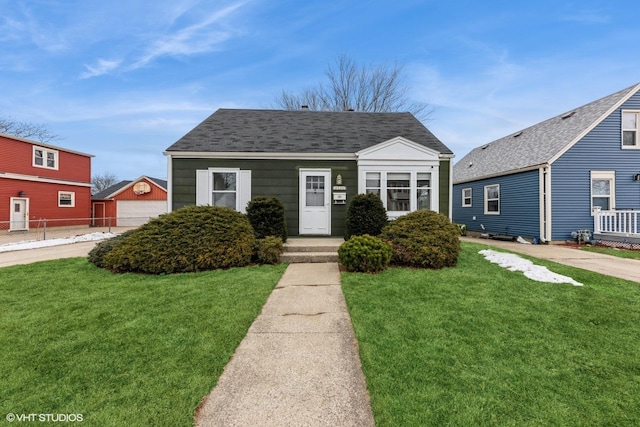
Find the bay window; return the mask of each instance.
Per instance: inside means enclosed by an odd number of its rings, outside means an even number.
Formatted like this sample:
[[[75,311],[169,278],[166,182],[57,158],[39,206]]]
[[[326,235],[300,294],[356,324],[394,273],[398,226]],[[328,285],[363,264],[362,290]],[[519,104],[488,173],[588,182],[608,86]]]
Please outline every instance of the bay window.
[[[430,172],[422,172],[413,170],[404,170],[390,171],[377,170],[373,171],[364,171],[360,173],[361,182],[359,191],[378,195],[381,199],[391,219],[412,211],[426,209],[433,209],[437,207],[437,196],[434,191],[434,174]]]

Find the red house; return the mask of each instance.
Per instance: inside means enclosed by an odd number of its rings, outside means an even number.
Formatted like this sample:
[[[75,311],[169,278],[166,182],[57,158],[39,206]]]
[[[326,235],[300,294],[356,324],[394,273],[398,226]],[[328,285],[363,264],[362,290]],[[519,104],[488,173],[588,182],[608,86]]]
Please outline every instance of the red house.
[[[91,155],[0,133],[0,209],[0,229],[12,231],[25,230],[40,226],[46,218],[48,226],[90,225],[91,207]]]
[[[132,181],[124,180],[92,196],[92,206],[95,226],[138,226],[144,224],[150,219],[167,212],[167,182],[163,180],[142,176]]]

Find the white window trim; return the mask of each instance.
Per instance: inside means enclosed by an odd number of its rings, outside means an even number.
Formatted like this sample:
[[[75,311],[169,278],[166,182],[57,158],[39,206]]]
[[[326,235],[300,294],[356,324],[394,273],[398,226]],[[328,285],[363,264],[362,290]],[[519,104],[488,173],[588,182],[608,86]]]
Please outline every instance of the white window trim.
[[[627,150],[640,150],[640,110],[622,110],[621,115],[621,148]],[[636,115],[636,130],[635,128],[636,135],[635,144],[630,146],[631,145],[623,145],[624,139],[624,131],[633,129],[624,129],[624,122],[623,118],[625,113],[634,114]]]
[[[614,210],[616,205],[615,200],[615,171],[591,171],[590,174],[589,188],[590,192],[590,203],[591,215],[593,216],[595,211],[593,204],[592,183],[593,179],[604,180],[610,180],[611,184],[610,189],[611,193],[609,197],[610,199],[610,210]]]
[[[484,186],[484,214],[487,215],[500,215],[501,207],[501,203],[500,184],[490,184],[492,185],[488,185]],[[488,189],[492,187],[497,187],[498,189],[498,195],[497,199],[489,199],[488,196]],[[497,200],[498,202],[498,210],[496,211],[489,211],[488,208],[488,202],[491,200]]]
[[[65,208],[70,208],[75,207],[75,192],[67,191],[58,191],[58,207]],[[72,196],[71,197],[71,204],[67,205],[68,204],[61,204],[61,197],[63,194]]]
[[[462,191],[462,207],[472,207],[472,188],[470,187],[466,188],[463,188]],[[468,200],[469,198],[469,203],[465,203],[465,199],[466,199],[465,195],[465,191],[469,190],[469,195]]]
[[[32,151],[32,166],[34,167],[55,170],[59,170],[59,151],[55,150],[38,146],[33,146]],[[36,164],[36,159],[35,155],[37,150],[42,151],[43,155],[43,165]],[[52,153],[54,156],[54,166],[52,167],[47,166],[48,153]]]
[[[380,179],[380,197],[386,210],[387,204],[387,173],[410,173],[410,210],[406,211],[387,211],[388,217],[393,220],[398,217],[417,210],[417,173],[429,173],[431,176],[430,190],[431,196],[430,204],[432,210],[437,212],[439,207],[439,196],[438,191],[439,185],[438,178],[439,168],[436,166],[424,166],[414,167],[403,165],[368,165],[359,167],[359,179],[358,192],[362,194],[366,192],[366,173],[376,172],[381,174]]]
[[[244,213],[246,212],[246,205],[251,199],[251,170],[242,170],[238,168],[210,168],[196,171],[196,204],[213,206],[213,173],[236,173],[236,205],[235,210]],[[202,180],[199,176],[203,173]]]

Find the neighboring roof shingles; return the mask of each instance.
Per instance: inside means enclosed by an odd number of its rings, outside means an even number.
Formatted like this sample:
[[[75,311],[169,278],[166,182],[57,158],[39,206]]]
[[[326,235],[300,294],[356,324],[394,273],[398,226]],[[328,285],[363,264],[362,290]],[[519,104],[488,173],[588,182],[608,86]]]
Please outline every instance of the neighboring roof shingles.
[[[583,132],[598,123],[607,112],[637,91],[640,85],[635,85],[527,128],[474,149],[454,165],[453,178],[454,183],[465,182],[480,179],[484,177],[496,176],[546,163],[570,144],[574,143]]]
[[[166,150],[170,152],[245,152],[258,153],[262,152],[275,153],[353,153],[391,139],[400,136],[444,154],[453,153],[410,113],[377,113],[265,110],[219,109]]]
[[[131,180],[124,180],[111,186],[104,190],[93,195],[92,194],[92,199],[105,199],[112,195],[132,182]]]
[[[134,181],[130,180],[124,180],[119,182],[96,194],[92,195],[92,199],[96,200],[101,199],[107,199],[112,197],[121,190],[130,184],[134,182],[140,181],[145,178],[153,182],[160,187],[165,190],[167,189],[167,181],[159,179],[146,176],[143,176]]]

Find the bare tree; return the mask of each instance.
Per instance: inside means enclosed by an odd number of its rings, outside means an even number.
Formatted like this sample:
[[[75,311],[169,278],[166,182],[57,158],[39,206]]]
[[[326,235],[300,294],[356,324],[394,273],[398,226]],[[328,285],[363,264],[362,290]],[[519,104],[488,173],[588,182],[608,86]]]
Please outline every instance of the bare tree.
[[[0,117],[0,133],[11,135],[22,138],[36,140],[42,143],[47,143],[61,139],[61,137],[49,130],[46,125],[37,123],[27,122],[21,122],[7,116],[8,117]]]
[[[326,84],[320,83],[316,86],[305,89],[298,93],[283,91],[275,100],[275,107],[290,110],[298,110],[304,105],[311,110],[330,111],[344,111],[351,110],[365,112],[398,112],[409,111],[421,120],[427,120],[432,112],[427,103],[412,103],[408,98],[409,88],[405,86],[401,66],[397,64],[365,67],[357,65],[354,60],[342,53],[336,60],[335,65],[329,65],[326,74],[328,80]]]
[[[94,175],[92,179],[92,194],[96,194],[110,187],[118,182],[117,177],[113,174],[109,172],[105,172],[101,174]]]

